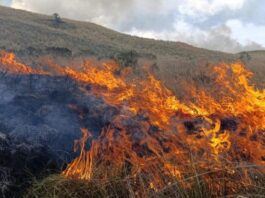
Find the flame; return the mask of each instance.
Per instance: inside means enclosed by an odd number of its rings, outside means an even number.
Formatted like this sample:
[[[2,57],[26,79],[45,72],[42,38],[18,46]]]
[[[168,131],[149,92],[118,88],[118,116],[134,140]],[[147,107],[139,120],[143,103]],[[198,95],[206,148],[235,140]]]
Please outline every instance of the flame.
[[[92,91],[95,95],[103,97],[107,103],[121,108],[126,107],[129,112],[122,112],[129,117],[140,114],[144,114],[149,120],[151,126],[156,126],[159,130],[153,134],[148,134],[148,128],[142,132],[144,137],[136,143],[133,136],[136,132],[123,125],[123,119],[128,119],[121,116],[111,124],[121,127],[122,131],[117,132],[123,137],[117,138],[114,137],[115,131],[102,133],[103,139],[99,139],[99,148],[102,161],[108,161],[109,163],[104,163],[102,169],[109,166],[122,168],[128,162],[132,165],[131,174],[134,176],[143,172],[149,176],[150,183],[150,188],[157,190],[167,184],[164,180],[165,176],[171,176],[180,179],[185,175],[185,164],[190,163],[188,152],[197,153],[203,150],[202,158],[209,164],[201,162],[201,168],[210,168],[212,162],[213,169],[220,168],[221,164],[221,159],[228,155],[227,159],[232,160],[244,161],[243,153],[247,152],[250,157],[246,159],[258,165],[264,165],[264,157],[265,153],[263,141],[251,141],[250,137],[254,135],[264,139],[265,120],[265,92],[257,90],[249,82],[252,73],[248,71],[239,63],[233,64],[221,64],[213,67],[210,73],[214,78],[214,86],[210,89],[196,88],[193,86],[188,87],[189,95],[196,100],[181,101],[157,79],[148,73],[147,79],[127,82],[126,76],[115,76],[112,68],[118,67],[111,65],[96,72],[95,68],[86,70],[80,75],[72,71],[70,72],[75,79],[91,84],[107,88],[105,89],[96,89]],[[235,120],[235,130],[228,127],[224,129],[222,125],[226,118],[230,118]],[[187,135],[187,127],[183,126],[184,120],[193,122],[194,127],[191,132],[191,135]],[[143,146],[147,147],[151,154],[139,157],[141,152],[145,152]],[[243,130],[247,130],[245,137],[241,137],[240,134]],[[106,147],[105,142],[108,142],[109,147],[105,150],[100,149]],[[140,150],[135,149],[135,144],[139,144]],[[197,119],[201,119],[200,124],[195,122]],[[72,176],[65,172],[63,173],[67,176]],[[136,123],[139,125],[145,125],[142,123]],[[110,154],[108,150],[114,151]],[[81,174],[76,178],[81,178]],[[93,150],[93,145],[90,152]],[[160,170],[159,173],[155,170]]]
[[[106,103],[117,108],[119,112],[108,125],[103,127],[99,137],[90,141],[89,149],[86,148],[87,141],[93,137],[87,129],[81,129],[82,137],[76,144],[75,150],[80,149],[80,155],[70,163],[63,173],[66,177],[87,180],[95,178],[104,179],[125,172],[127,177],[134,178],[138,183],[139,175],[144,175],[149,187],[156,191],[165,187],[175,178],[181,181],[187,176],[191,174],[194,162],[198,170],[205,171],[229,170],[229,174],[235,174],[235,164],[247,163],[253,163],[258,166],[265,166],[265,90],[258,90],[249,82],[253,74],[240,63],[228,64],[221,64],[208,68],[207,73],[211,80],[209,87],[201,87],[191,82],[184,89],[188,97],[181,100],[151,73],[145,72],[146,78],[134,76],[130,69],[124,69],[118,74],[119,65],[110,61],[98,65],[90,61],[85,61],[78,69],[73,66],[61,66],[49,60],[49,66],[58,75],[66,75],[80,83],[80,90],[87,94],[91,94],[103,98]],[[0,53],[0,65],[14,65],[15,71],[32,73],[36,72],[27,66],[17,62],[13,54]],[[210,178],[205,176],[206,182]],[[79,107],[73,107],[78,111]],[[85,88],[89,85],[90,89]]]
[[[76,142],[75,146],[75,150],[77,150],[77,147],[80,146],[80,151],[81,149],[80,155],[79,157],[75,159],[64,173],[65,174],[69,176],[73,177],[77,175],[78,176],[82,175],[80,179],[84,179],[87,180],[91,179],[92,175],[93,160],[94,156],[92,151],[86,152],[85,147],[86,141],[91,137],[92,137],[91,133],[88,132],[87,129],[82,128],[81,131],[83,135],[83,137],[81,140]],[[92,144],[92,148],[95,149],[97,148]]]
[[[33,73],[33,69],[30,67],[24,64],[20,63],[16,61],[16,57],[14,53],[10,53],[3,51],[1,51],[0,54],[0,65],[1,63],[0,71],[3,72],[15,74],[28,74]]]
[[[34,74],[45,75],[49,73],[43,71],[43,70],[38,69],[34,69],[31,67],[25,64],[18,61],[14,53],[12,53],[4,51],[0,51],[0,72],[2,73],[16,75],[26,74],[24,75],[32,74]]]
[[[153,75],[149,74],[147,79],[138,81],[137,83],[133,82],[126,82],[126,76],[122,75],[118,77],[113,74],[114,70],[118,67],[116,63],[107,63],[103,64],[103,69],[97,69],[91,62],[85,61],[82,67],[82,72],[74,70],[69,67],[65,68],[65,74],[70,76],[74,79],[83,82],[97,86],[91,91],[96,95],[103,97],[108,104],[119,106],[125,106],[132,112],[136,114],[141,111],[146,112],[150,119],[153,124],[163,128],[169,125],[170,119],[177,111],[189,112],[193,111],[185,105],[180,103],[171,91],[166,88],[161,82],[156,79]]]
[[[122,137],[114,138],[115,131],[104,132],[99,140],[99,152],[104,161],[108,161],[111,166],[122,168],[126,162],[130,163],[132,167],[131,175],[136,175],[142,172],[150,175],[150,184],[151,188],[156,189],[165,185],[164,176],[169,175],[181,179],[185,172],[185,164],[190,162],[188,156],[188,151],[195,153],[202,151],[205,153],[200,157],[214,161],[215,167],[220,166],[220,160],[228,153],[233,153],[229,159],[233,161],[233,157],[242,161],[241,153],[235,155],[235,144],[242,153],[246,149],[250,156],[249,160],[257,164],[264,165],[264,146],[262,141],[251,142],[249,139],[251,135],[258,134],[262,139],[264,137],[265,99],[265,92],[257,90],[249,83],[249,78],[253,75],[240,64],[235,64],[221,64],[212,68],[211,75],[215,77],[214,84],[215,88],[210,91],[202,89],[195,89],[195,86],[188,87],[189,93],[191,97],[195,98],[195,102],[191,100],[183,102],[179,101],[174,94],[152,75],[149,73],[147,79],[128,82],[124,76],[114,76],[112,68],[117,68],[117,66],[110,65],[98,71],[95,69],[90,68],[86,70],[80,75],[73,70],[69,70],[72,77],[78,80],[91,84],[97,85],[97,89],[91,91],[96,95],[103,97],[107,103],[121,108],[126,106],[128,111],[122,112],[129,117],[140,114],[144,114],[149,119],[150,125],[158,127],[159,131],[154,134],[149,134],[145,128],[142,135],[144,136],[138,143],[140,147],[145,145],[151,154],[143,157],[139,157],[139,152],[134,146],[136,143],[133,136],[136,132],[123,126],[124,117],[120,116],[112,124],[119,127],[123,130],[118,132]],[[193,135],[187,135],[187,128],[183,126],[184,120],[193,121],[197,119],[201,119],[201,123],[196,125],[192,130]],[[222,128],[222,123],[225,118],[231,118],[237,121],[237,128],[234,132],[231,128],[225,129]],[[247,130],[247,137],[240,137],[241,130]],[[162,167],[162,173],[158,173],[154,170]],[[105,150],[100,149],[106,147],[106,142],[108,142],[109,147]],[[108,165],[103,163],[102,169]],[[101,90],[98,86],[107,88]],[[67,176],[72,176],[65,172],[63,173]],[[145,152],[142,147],[140,152]],[[205,169],[207,165],[202,163]],[[114,151],[110,154],[108,150]],[[163,139],[162,144],[159,139]],[[76,178],[81,178],[81,174]],[[163,151],[168,149],[170,152]],[[257,145],[254,147],[250,145]]]

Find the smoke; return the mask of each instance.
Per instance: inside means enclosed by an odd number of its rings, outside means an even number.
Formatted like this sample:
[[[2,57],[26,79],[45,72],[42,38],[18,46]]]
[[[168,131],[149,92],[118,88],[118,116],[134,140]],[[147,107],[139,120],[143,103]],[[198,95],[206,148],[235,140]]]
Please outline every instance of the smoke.
[[[265,45],[265,39],[263,35],[265,34],[265,23],[261,24],[261,18],[265,18],[265,9],[261,1],[255,0],[250,1],[242,0],[199,0],[169,0],[165,1],[161,0],[114,0],[110,2],[109,0],[60,0],[13,0],[11,6],[13,7],[32,11],[47,14],[59,13],[61,16],[73,19],[93,22],[119,31],[142,37],[185,42],[199,47],[230,52],[237,52],[247,50],[254,50],[263,49]],[[239,23],[230,23],[236,21]],[[257,9],[257,12],[252,11]]]

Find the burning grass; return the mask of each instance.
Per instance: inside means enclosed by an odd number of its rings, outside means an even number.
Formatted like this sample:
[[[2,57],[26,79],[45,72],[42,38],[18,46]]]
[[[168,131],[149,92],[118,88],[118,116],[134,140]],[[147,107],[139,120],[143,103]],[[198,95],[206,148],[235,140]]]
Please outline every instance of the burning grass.
[[[95,197],[99,196],[116,197],[128,195],[132,197],[190,197],[225,196],[234,195],[242,192],[260,195],[264,192],[265,138],[265,90],[258,90],[249,82],[252,75],[241,63],[212,65],[206,68],[206,74],[209,80],[209,86],[205,87],[196,85],[192,82],[186,82],[183,91],[187,97],[179,99],[160,81],[146,69],[143,69],[144,77],[134,76],[130,68],[121,70],[116,63],[108,62],[97,64],[90,61],[85,61],[78,68],[72,65],[63,67],[48,60],[48,66],[59,75],[71,77],[78,83],[80,91],[87,95],[92,95],[103,99],[105,103],[116,109],[117,113],[106,122],[99,133],[99,137],[93,137],[93,132],[88,131],[86,127],[81,128],[82,138],[75,142],[75,150],[80,151],[80,155],[69,164],[62,174],[63,178],[48,178],[42,183],[38,183],[32,188],[31,193],[48,193],[52,192],[61,197],[65,197],[69,195],[59,193],[75,193],[71,197],[86,193],[81,197]],[[10,57],[14,60],[1,63],[8,68],[21,68],[22,64],[15,61],[13,56],[5,56]],[[84,113],[77,104],[69,104],[70,108],[78,113],[81,121],[89,112]],[[17,70],[9,70],[12,74]],[[30,70],[29,73],[40,72]],[[42,196],[50,197],[49,193]],[[76,181],[79,185],[73,184]]]
[[[147,79],[127,82],[127,76],[115,76],[110,70],[116,67],[105,67],[97,73],[97,83],[88,71],[83,73],[88,78],[79,78],[83,82],[93,83],[97,84],[97,89],[89,90],[94,94],[103,97],[106,102],[119,108],[127,107],[112,120],[110,124],[103,128],[100,135],[97,139],[92,140],[90,149],[86,151],[85,144],[91,136],[89,131],[82,129],[83,137],[77,144],[80,148],[81,152],[80,156],[71,163],[63,173],[67,177],[88,180],[93,179],[94,167],[102,170],[102,174],[97,177],[103,179],[111,177],[116,174],[114,170],[124,169],[128,170],[128,175],[136,180],[139,175],[144,175],[146,184],[157,191],[165,188],[172,183],[172,178],[182,181],[193,174],[192,169],[186,165],[196,163],[196,170],[203,176],[203,181],[214,187],[213,191],[219,189],[222,184],[216,182],[212,183],[212,178],[220,178],[219,170],[225,171],[225,179],[237,173],[236,167],[241,167],[245,164],[254,164],[258,167],[264,168],[264,149],[265,90],[258,90],[253,86],[249,84],[249,79],[252,74],[244,68],[240,63],[229,65],[223,64],[210,68],[209,72],[213,80],[213,85],[210,89],[198,88],[194,85],[186,87],[188,98],[184,101],[180,101],[159,81],[151,74],[147,73]],[[242,181],[239,185],[234,182],[226,181],[227,188],[231,194],[240,189],[240,185],[244,185],[253,180],[246,172],[239,177]],[[102,70],[104,74],[108,74],[108,79],[104,76],[103,80],[99,82]],[[185,182],[184,186],[188,188],[193,185]],[[75,73],[74,78],[80,77]],[[215,174],[203,174],[209,172]]]

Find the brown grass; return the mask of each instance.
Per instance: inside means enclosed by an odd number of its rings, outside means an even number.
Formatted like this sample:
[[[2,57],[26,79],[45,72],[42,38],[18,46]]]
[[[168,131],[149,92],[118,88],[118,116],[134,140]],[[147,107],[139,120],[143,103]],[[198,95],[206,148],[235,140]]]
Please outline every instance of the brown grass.
[[[225,161],[224,164],[224,168],[206,171],[199,170],[195,162],[187,165],[187,169],[191,172],[181,179],[178,179],[174,177],[164,179],[169,182],[163,187],[159,189],[151,188],[150,183],[146,181],[148,176],[143,173],[139,174],[133,178],[125,174],[125,171],[117,172],[117,174],[105,179],[101,179],[97,176],[103,171],[96,168],[93,169],[93,178],[89,181],[67,178],[61,175],[52,175],[42,180],[35,180],[32,186],[26,191],[24,198],[95,198],[101,197],[114,198],[138,197],[141,198],[200,198],[225,197],[265,197],[265,182],[264,167],[260,167],[250,164],[233,165],[225,168]]]
[[[178,89],[177,84],[180,77],[189,78],[195,77],[202,67],[210,63],[225,62],[243,61],[249,69],[255,73],[254,80],[265,88],[265,51],[260,51],[248,52],[236,54],[231,54],[197,48],[180,42],[171,42],[159,41],[151,39],[145,39],[122,34],[92,23],[75,21],[66,19],[63,19],[64,23],[54,27],[53,17],[31,13],[26,11],[16,10],[0,6],[0,22],[1,26],[0,37],[0,50],[3,49],[14,51],[25,61],[31,57],[35,58],[36,56],[49,54],[56,57],[61,56],[66,59],[94,57],[99,58],[111,58],[116,57],[125,52],[135,51],[142,62],[149,62],[157,64],[156,75],[162,80],[172,89],[176,91]]]

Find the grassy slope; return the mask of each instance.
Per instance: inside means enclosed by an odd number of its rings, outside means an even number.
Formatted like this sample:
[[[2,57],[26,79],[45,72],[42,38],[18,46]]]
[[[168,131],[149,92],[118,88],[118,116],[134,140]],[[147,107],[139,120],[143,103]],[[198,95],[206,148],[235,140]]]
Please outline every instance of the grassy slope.
[[[5,49],[14,51],[21,56],[28,56],[30,50],[34,50],[35,54],[48,54],[54,52],[48,50],[51,48],[59,48],[66,49],[71,52],[74,57],[89,57],[93,56],[99,58],[108,58],[125,51],[135,50],[143,57],[150,59],[158,65],[157,71],[159,78],[164,79],[169,86],[175,90],[175,79],[183,75],[188,78],[201,69],[200,66],[221,61],[229,62],[234,61],[240,58],[243,54],[230,54],[198,48],[179,42],[170,42],[139,38],[119,33],[92,23],[82,22],[65,19],[63,19],[64,23],[58,26],[54,26],[51,16],[47,16],[24,11],[12,9],[0,6],[0,49]],[[243,58],[246,64],[257,74],[256,79],[259,83],[264,84],[265,80],[263,76],[265,75],[265,51],[248,52],[250,57]]]
[[[150,39],[144,39],[130,36],[116,32],[92,23],[79,22],[66,19],[62,19],[65,23],[56,28],[53,24],[51,16],[41,15],[19,10],[16,10],[4,7],[0,7],[0,22],[1,26],[0,39],[0,47],[14,50],[22,50],[28,47],[42,48],[54,46],[57,47],[65,47],[71,49],[76,54],[77,54],[83,51],[89,51],[93,50],[102,54],[113,53],[107,51],[117,51],[129,49],[129,50],[133,49],[142,53],[151,53],[155,55],[178,57],[188,56],[189,57],[206,57],[213,58],[217,56],[222,57],[231,56],[227,54],[196,48],[186,44],[178,42],[173,42],[157,41]]]

